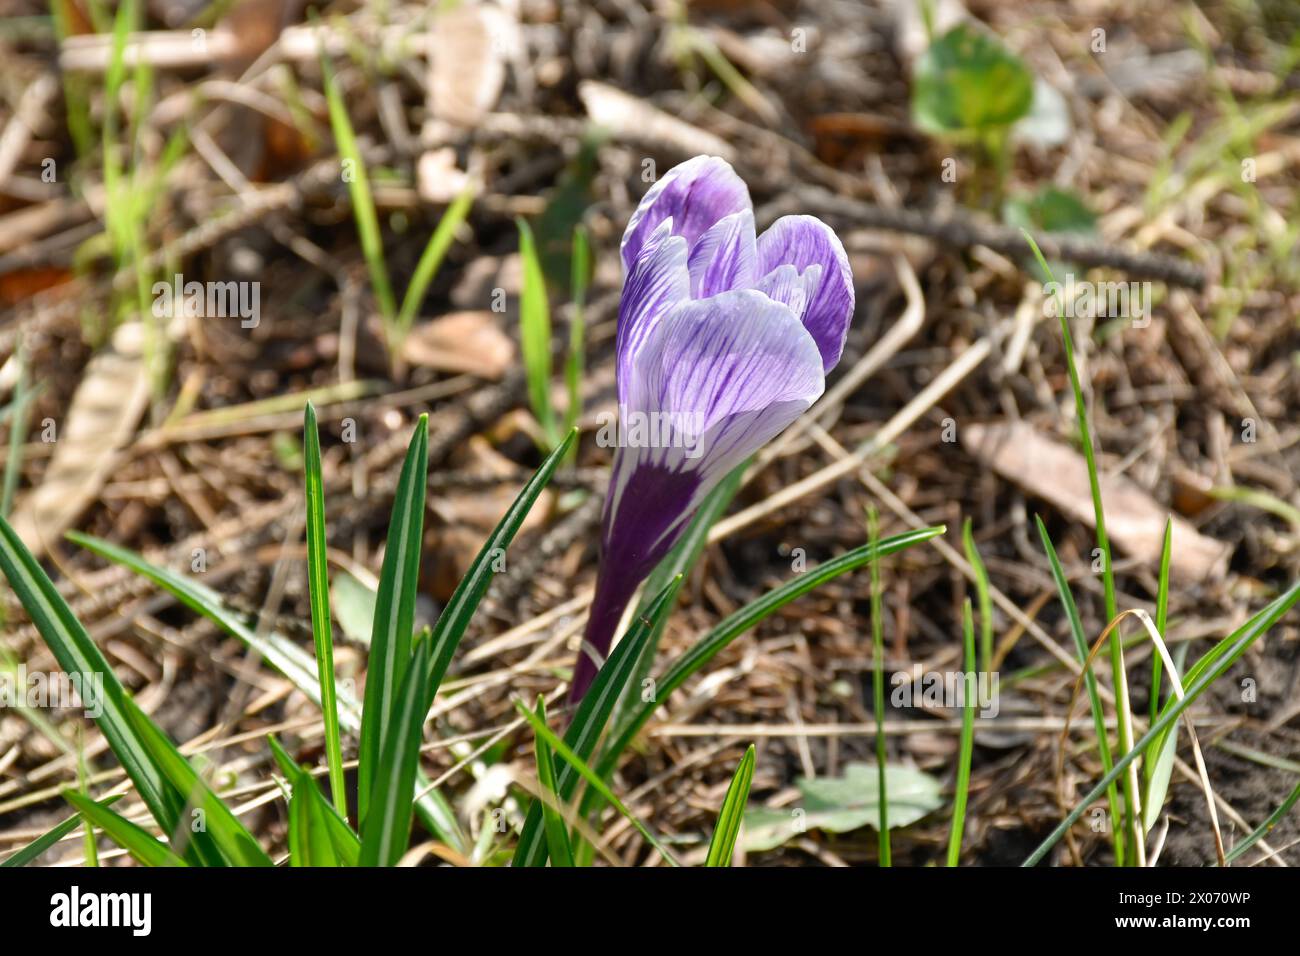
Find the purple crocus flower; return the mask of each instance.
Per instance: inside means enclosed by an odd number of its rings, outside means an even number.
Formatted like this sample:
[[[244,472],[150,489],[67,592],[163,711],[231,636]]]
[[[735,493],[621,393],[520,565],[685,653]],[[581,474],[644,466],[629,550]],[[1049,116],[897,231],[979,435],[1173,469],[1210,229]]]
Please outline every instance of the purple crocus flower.
[[[608,651],[623,612],[639,585],[676,542],[704,497],[729,472],[782,431],[822,395],[826,375],[839,360],[855,304],[852,276],[843,246],[829,227],[812,216],[784,216],[757,238],[747,187],[725,160],[701,155],[672,169],[649,190],[629,222],[621,246],[625,275],[617,329],[617,385],[620,419],[611,482],[603,513],[602,556],[596,589],[571,691],[571,700],[581,699]]]

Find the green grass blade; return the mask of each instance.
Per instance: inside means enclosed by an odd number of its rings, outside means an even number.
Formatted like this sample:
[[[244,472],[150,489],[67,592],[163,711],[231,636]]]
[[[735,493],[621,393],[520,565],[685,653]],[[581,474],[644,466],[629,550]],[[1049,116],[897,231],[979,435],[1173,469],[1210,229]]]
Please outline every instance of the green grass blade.
[[[543,806],[543,817],[548,850],[552,866],[559,867],[573,867],[574,859],[566,825],[559,808],[553,753],[545,738],[538,735],[535,742],[535,755],[538,781],[541,792],[539,799]],[[544,697],[539,694],[535,715],[542,724],[548,724]]]
[[[366,167],[331,64],[323,49],[320,53],[320,61],[331,126],[344,170],[363,254],[387,333],[393,336],[396,313],[396,305],[385,260],[381,232],[376,209],[370,189]],[[396,343],[390,340],[389,349],[395,349]]]
[[[4,860],[0,862],[0,868],[22,867],[34,861],[75,829],[84,821],[79,812],[67,818],[33,841],[20,849]],[[121,799],[124,794],[115,794],[98,803],[101,807],[107,807]]]
[[[948,848],[947,865],[955,868],[959,863],[968,797],[974,736],[974,718],[977,705],[975,689],[977,677],[976,669],[977,665],[971,602],[967,598],[963,608],[963,635],[966,675],[963,681],[963,707],[959,751],[959,761],[955,792],[953,815]]]
[[[20,344],[13,354],[17,360],[18,375],[13,391],[13,398],[7,410],[11,418],[6,459],[3,474],[3,484],[0,490],[0,516],[9,518],[20,475],[28,426],[30,407],[36,391],[30,387],[26,353]]]
[[[1177,745],[1178,728],[1176,724],[1158,749],[1149,748],[1143,762],[1143,776],[1144,790],[1142,799],[1144,832],[1149,832],[1156,822],[1163,807],[1172,773]],[[1156,606],[1156,629],[1163,639],[1166,635],[1172,544],[1172,519],[1168,519],[1162,549]],[[1154,722],[1158,717],[1163,662],[1160,654],[1153,654],[1152,675],[1150,691],[1150,721]],[[1174,665],[1182,667],[1176,660]]]
[[[259,635],[246,625],[240,615],[222,604],[218,595],[206,586],[151,564],[136,554],[98,539],[70,532],[68,538],[107,559],[128,567],[171,593],[187,606],[206,617],[262,655],[266,662],[286,676],[312,700],[319,703],[320,693],[311,658],[295,645],[278,635]],[[424,793],[417,805],[421,820],[429,829],[450,846],[462,850],[469,845],[451,807],[438,792],[428,792],[422,777],[420,789]],[[340,698],[340,720],[349,731],[357,731],[360,725],[360,706],[352,697]]]
[[[1188,672],[1188,680],[1183,698],[1170,700],[1158,719],[1127,753],[1122,755],[1094,787],[1024,861],[1023,866],[1033,866],[1040,862],[1090,806],[1127,768],[1154,741],[1167,732],[1181,714],[1205,692],[1261,636],[1300,600],[1300,583],[1296,583],[1218,645],[1215,649]]]
[[[104,804],[96,802],[71,789],[62,792],[65,798],[88,824],[101,828],[109,838],[125,849],[141,864],[152,867],[186,867],[188,863],[147,831],[108,808]]]
[[[520,250],[523,266],[523,285],[520,303],[521,343],[531,407],[549,447],[553,448],[559,441],[557,424],[550,393],[552,372],[551,347],[551,322],[544,276],[531,228],[521,216],[516,219],[520,236]]]
[[[376,776],[369,811],[361,825],[361,849],[359,866],[395,866],[407,848],[414,808],[414,790],[424,723],[429,710],[426,691],[430,672],[430,655],[432,644],[427,631],[418,642],[416,650],[405,673],[384,733],[380,754],[381,773]]]
[[[0,567],[25,610],[62,669],[69,675],[95,676],[102,684],[102,713],[97,720],[97,725],[160,827],[167,833],[174,829],[184,800],[168,784],[133,729],[126,715],[128,696],[106,660],[46,574],[7,522],[0,516]]]
[[[475,196],[473,188],[468,186],[447,208],[435,229],[418,262],[404,296],[396,322],[396,342],[390,344],[394,349],[409,331],[429,285],[433,280],[462,223],[466,220]]]
[[[1093,504],[1097,543],[1103,558],[1103,588],[1107,623],[1114,620],[1118,614],[1113,569],[1113,557],[1107,533],[1093,438],[1088,420],[1086,403],[1075,359],[1075,352],[1063,296],[1049,266],[1032,236],[1022,229],[1040,266],[1050,282],[1056,286],[1057,310],[1070,382],[1074,398],[1080,438],[1084,453]],[[1125,815],[1125,827],[1118,839],[1118,844],[1124,847],[1128,834],[1134,832],[1137,798],[1131,778],[1125,776],[1122,781]],[[1123,644],[1122,629],[1117,626],[1111,633],[1109,645],[1114,687],[1120,688],[1124,682]],[[1119,753],[1127,753],[1133,744],[1129,736],[1130,721],[1128,713],[1120,712],[1117,716]],[[1125,708],[1124,701],[1120,698],[1117,703],[1122,712]],[[1128,860],[1130,856],[1126,846],[1122,858]],[[1117,865],[1123,865],[1123,861],[1117,859]]]
[[[336,808],[341,816],[347,817],[347,807],[333,660],[333,637],[330,607],[324,499],[319,436],[315,409],[310,401],[306,404],[304,429],[305,488],[307,512],[306,521],[309,593],[313,633],[331,793]]]
[[[968,516],[963,525],[963,546],[967,560],[974,571],[981,627],[980,640],[980,669],[986,672],[992,671],[993,647],[993,619],[990,584],[986,568],[973,539],[971,521]]]
[[[1233,651],[1233,647],[1227,639],[1215,645],[1192,666],[1183,677],[1183,683],[1185,688],[1208,670]],[[1172,757],[1168,753],[1173,749],[1178,726],[1174,724],[1166,731],[1155,738],[1148,752],[1157,755],[1156,760],[1157,764],[1164,762],[1172,763]],[[1242,629],[1248,628],[1264,618],[1269,609],[1265,608],[1248,620]],[[1162,713],[1170,708],[1174,702],[1172,698],[1164,705]]]
[[[336,867],[342,865],[324,824],[312,803],[312,791],[317,789],[311,777],[296,765],[273,736],[268,736],[268,743],[281,770],[288,780],[291,790],[288,802],[288,821],[287,836],[289,851],[289,863],[291,867]]]
[[[570,767],[608,802],[617,809],[660,854],[666,862],[675,867],[680,865],[674,856],[608,787],[598,774],[544,723],[521,702],[516,701],[516,708],[533,728],[535,733],[560,755]]]
[[[273,866],[271,859],[225,803],[202,779],[165,734],[133,702],[127,701],[127,716],[155,763],[177,791],[188,795],[190,801],[203,815],[203,830],[217,847],[227,862],[233,866]]]
[[[870,579],[870,608],[873,650],[873,706],[875,722],[875,745],[877,761],[879,804],[878,847],[878,859],[880,867],[890,867],[892,863],[892,849],[888,818],[888,792],[886,775],[887,761],[887,744],[884,732],[885,683],[881,576],[879,569],[878,526],[878,513],[872,505],[867,513],[869,544],[872,548],[872,556],[869,563]]]
[[[1155,626],[1161,637],[1165,637],[1167,623],[1172,543],[1172,518],[1168,518],[1166,523],[1161,556],[1156,608]],[[1150,699],[1150,720],[1154,721],[1158,715],[1160,695],[1162,660],[1160,654],[1153,654],[1153,660]]]
[[[290,865],[296,867],[323,867],[356,866],[359,860],[360,842],[345,820],[324,797],[311,773],[294,762],[274,736],[268,736],[268,742],[276,761],[292,788],[289,804],[289,831]]]
[[[1286,799],[1263,823],[1225,855],[1226,862],[1230,864],[1239,858],[1260,840],[1266,836],[1300,799],[1300,782],[1298,782]]]
[[[478,606],[487,592],[500,561],[534,504],[577,439],[577,430],[573,428],[548,456],[516,497],[487,540],[448,601],[434,626],[431,639],[433,645],[426,691],[427,696],[426,707],[431,705],[452,658]]]
[[[79,792],[89,800],[90,796],[88,785],[89,770],[86,758],[83,738],[84,734],[78,728],[77,737],[77,771]],[[92,827],[87,827],[84,832],[85,866],[94,868],[99,866],[98,850]]]
[[[1104,772],[1109,773],[1113,765],[1113,758],[1105,725],[1105,718],[1095,675],[1088,665],[1089,649],[1080,616],[1069,583],[1046,528],[1040,517],[1036,515],[1035,519],[1039,534],[1050,563],[1053,577],[1062,606],[1066,613],[1079,662],[1084,668],[1083,676],[1092,714],[1094,731],[1098,741],[1098,749]],[[1112,786],[1106,791],[1111,815],[1111,837],[1117,865],[1123,865],[1124,846],[1119,827],[1120,813],[1118,789]]]
[[[645,615],[638,615],[631,627],[618,643],[583,698],[564,736],[565,745],[584,762],[594,753],[616,701],[633,673],[637,659],[657,620],[667,615],[681,581],[678,576],[661,592]],[[535,801],[528,813],[513,860],[513,866],[543,866],[547,858],[541,806]],[[558,772],[556,793],[562,803],[573,800],[579,782],[579,771],[572,760]]]
[[[368,660],[358,756],[358,819],[363,833],[371,794],[383,769],[379,763],[380,751],[396,701],[396,697],[411,656],[411,639],[418,582],[427,481],[428,437],[427,415],[421,415],[414,431],[400,475],[390,519],[376,602],[376,609]]]
[[[705,865],[711,867],[726,867],[730,865],[742,822],[754,771],[755,761],[755,748],[752,743],[748,748],[734,775],[723,802],[710,844]]]
[[[152,564],[133,552],[97,538],[70,531],[65,537],[107,560],[125,566],[167,591],[189,608],[205,617],[261,655],[265,662],[285,676],[310,699],[320,705],[321,695],[313,658],[286,638],[274,633],[260,634],[246,624],[242,615],[222,603],[220,595],[206,586],[184,576]],[[440,839],[460,852],[467,852],[469,841],[459,824],[454,810],[440,793],[428,790],[426,781],[417,775],[422,795],[416,804],[421,821]],[[350,732],[358,732],[361,725],[361,705],[354,697],[340,693],[338,699],[341,725]]]
[[[883,539],[877,545],[867,544],[800,574],[730,615],[674,662],[656,683],[656,693],[650,701],[642,702],[627,727],[618,732],[615,741],[606,748],[598,769],[608,778],[619,757],[660,704],[688,679],[740,635],[785,605],[832,579],[869,563],[874,556],[887,556],[945,533],[944,526],[932,526]]]

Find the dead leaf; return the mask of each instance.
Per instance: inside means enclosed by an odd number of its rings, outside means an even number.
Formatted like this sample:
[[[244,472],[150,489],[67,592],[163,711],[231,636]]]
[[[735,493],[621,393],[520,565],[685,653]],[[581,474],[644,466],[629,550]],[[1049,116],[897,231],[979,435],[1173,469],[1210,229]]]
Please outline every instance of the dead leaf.
[[[1003,476],[1037,497],[1047,500],[1073,520],[1096,527],[1086,463],[1081,453],[1044,435],[1025,421],[984,425],[966,425],[959,430],[963,446]],[[1107,531],[1112,542],[1133,558],[1155,565],[1159,562],[1168,510],[1156,502],[1146,491],[1125,476],[1100,476]],[[1231,546],[1200,534],[1188,521],[1173,515],[1171,575],[1186,582],[1222,578],[1226,572]]]
[[[517,44],[518,26],[508,12],[498,7],[463,6],[437,15],[433,22],[428,79],[428,104],[430,117],[464,126],[473,126],[496,105],[504,85],[506,53]]]
[[[655,148],[667,147],[685,156],[708,154],[730,161],[735,160],[735,151],[727,142],[714,135],[689,124],[611,86],[593,81],[585,81],[579,84],[579,95],[593,123],[608,130],[618,139]]]
[[[500,379],[516,362],[516,349],[514,343],[499,327],[494,313],[487,311],[464,311],[450,313],[433,320],[415,325],[403,342],[403,357],[407,363],[446,372],[467,373],[493,380]]]
[[[427,202],[435,204],[449,204],[467,189],[470,183],[470,175],[457,167],[455,150],[450,147],[426,151],[417,162],[417,190],[420,197]]]
[[[105,480],[117,463],[119,451],[129,442],[148,403],[149,391],[143,349],[144,330],[138,322],[122,325],[114,335],[110,345],[90,359],[64,419],[56,424],[55,449],[39,486],[20,499],[15,506],[13,527],[34,555],[39,557],[81,514],[96,497]]]

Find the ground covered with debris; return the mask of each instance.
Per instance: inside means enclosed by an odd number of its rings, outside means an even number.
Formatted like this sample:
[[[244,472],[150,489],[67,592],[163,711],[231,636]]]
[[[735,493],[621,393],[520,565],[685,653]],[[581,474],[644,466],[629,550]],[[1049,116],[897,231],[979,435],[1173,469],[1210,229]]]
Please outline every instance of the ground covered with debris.
[[[310,397],[320,414],[339,680],[364,686],[366,623],[347,611],[374,586],[402,455],[419,414],[429,413],[429,492],[417,620],[434,621],[489,532],[544,456],[521,357],[520,217],[531,225],[552,308],[558,408],[575,304],[572,234],[589,236],[580,450],[534,506],[445,680],[426,728],[423,764],[472,835],[518,815],[533,742],[512,701],[556,694],[570,674],[597,563],[600,512],[611,456],[595,434],[615,402],[614,357],[623,229],[648,185],[678,162],[703,153],[727,159],[750,187],[759,229],[792,212],[819,215],[844,239],[856,283],[857,313],[825,398],[758,456],[684,586],[658,651],[659,670],[725,616],[796,574],[866,542],[872,506],[884,535],[944,523],[948,534],[883,560],[888,762],[921,796],[891,820],[895,864],[941,863],[948,840],[961,711],[892,676],[962,670],[962,603],[976,592],[960,533],[967,518],[991,584],[996,713],[977,722],[962,864],[1018,865],[1102,774],[1073,642],[1034,517],[1054,541],[1091,642],[1107,625],[1089,485],[1059,325],[1020,227],[1033,231],[1077,312],[1070,320],[1098,456],[1120,606],[1154,613],[1165,518],[1175,523],[1166,642],[1190,663],[1300,578],[1300,198],[1300,16],[1290,4],[933,3],[930,27],[914,4],[831,0],[326,4],[312,18],[294,2],[142,1],[123,67],[111,35],[116,7],[62,0],[24,4],[0,29],[0,377],[6,513],[142,707],[193,755],[267,849],[285,847],[286,811],[263,738],[273,730],[302,762],[324,764],[319,708],[259,655],[137,576],[64,541],[68,529],[105,538],[200,579],[256,628],[312,650],[304,538],[302,407]],[[740,755],[756,744],[751,832],[820,798],[834,810],[746,855],[748,865],[874,865],[878,840],[852,781],[875,756],[869,573],[863,567],[787,605],[727,648],[656,713],[613,778],[614,791],[654,830],[698,863]],[[1300,769],[1300,617],[1280,621],[1191,709],[1227,847],[1257,828],[1294,788]],[[67,817],[64,786],[107,792],[123,779],[104,740],[76,708],[0,709],[0,856]],[[475,196],[395,351],[354,209],[356,170],[331,128],[325,70],[343,94],[397,301],[410,285],[430,235],[469,186]],[[957,28],[995,39],[1032,79],[1034,107],[1014,122],[970,120],[1009,107],[995,92],[948,107],[924,81],[935,39]],[[1217,857],[1210,817],[1186,734],[1151,851],[1161,864],[1204,865]],[[54,660],[6,587],[0,666],[49,673]],[[1050,857],[1059,865],[1113,862],[1101,803]],[[1300,864],[1300,816],[1285,817],[1239,863]],[[1146,720],[1153,648],[1131,620],[1125,657],[1135,712]],[[612,855],[628,865],[662,863],[627,820],[610,812],[601,829]],[[188,281],[210,290],[201,310],[151,309],[163,294],[184,300]],[[75,863],[86,847],[74,834],[43,859]],[[421,861],[463,863],[472,855],[437,846]],[[1082,306],[1079,285],[1109,297],[1109,309]],[[105,843],[102,863],[130,862]]]

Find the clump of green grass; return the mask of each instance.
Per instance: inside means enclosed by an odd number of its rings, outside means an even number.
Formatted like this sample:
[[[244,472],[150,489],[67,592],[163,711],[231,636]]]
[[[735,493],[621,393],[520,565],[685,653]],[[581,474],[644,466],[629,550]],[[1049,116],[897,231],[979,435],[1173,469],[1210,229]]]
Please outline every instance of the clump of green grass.
[[[1038,519],[1038,528],[1070,626],[1088,694],[1103,768],[1103,777],[1026,860],[1024,866],[1037,865],[1097,798],[1105,792],[1110,807],[1111,833],[1116,865],[1142,865],[1146,837],[1164,801],[1172,763],[1177,718],[1294,604],[1300,600],[1299,581],[1209,651],[1189,669],[1181,682],[1185,691],[1159,707],[1161,670],[1153,667],[1151,725],[1135,742],[1129,729],[1135,726],[1127,694],[1128,683],[1120,624],[1125,614],[1118,612],[1110,548],[1093,441],[1083,391],[1074,356],[1074,345],[1064,307],[1057,311],[1094,507],[1097,543],[1102,557],[1103,590],[1118,726],[1116,748],[1112,753],[1106,732],[1101,700],[1080,618],[1068,581],[1043,523]],[[1169,569],[1172,540],[1171,525],[1167,524],[1161,558],[1157,600],[1156,637],[1163,642],[1169,595]],[[1049,266],[1031,234],[1023,232],[1049,283],[1054,280]],[[1142,785],[1131,768],[1139,760],[1143,760]]]
[[[395,494],[373,623],[364,703],[343,692],[334,678],[320,448],[314,409],[308,404],[303,415],[308,577],[315,656],[277,635],[259,633],[204,585],[100,539],[69,532],[70,540],[147,578],[263,656],[323,709],[330,798],[321,791],[311,768],[299,766],[275,738],[267,743],[288,792],[289,864],[295,866],[395,865],[408,850],[413,818],[457,852],[471,851],[450,804],[421,774],[418,761],[430,707],[459,645],[491,581],[496,557],[508,547],[535,501],[576,442],[576,428],[560,441],[503,516],[433,626],[413,634],[427,471],[428,426],[423,415],[414,429]],[[51,581],[6,521],[0,516],[0,569],[64,671],[104,676],[104,710],[97,723],[153,820],[157,833],[129,820],[104,800],[70,787],[63,795],[77,813],[10,858],[7,866],[27,863],[81,825],[97,828],[144,866],[274,866],[274,861],[211,784],[132,699]],[[647,644],[670,613],[683,574],[675,572],[622,639],[560,736],[548,727],[544,708],[519,710],[537,736],[538,776],[546,797],[532,802],[510,859],[517,865],[590,861],[590,830],[575,816],[571,830],[557,808],[572,807],[585,783],[584,800],[597,799],[621,812],[670,865],[678,860],[619,799],[607,782],[620,755],[662,700],[736,637],[791,600],[840,574],[943,532],[936,527],[870,543],[796,578],[734,613],[668,669],[655,699],[643,702],[614,739],[598,750],[616,702],[623,697]],[[751,748],[725,801],[708,861],[718,866],[731,856],[753,765]],[[356,813],[347,804],[341,734],[359,733]],[[190,809],[203,810],[207,827],[193,832],[187,821]]]
[[[333,68],[322,49],[320,60],[331,126],[341,162],[344,180],[348,187],[361,248],[385,332],[390,355],[395,357],[412,326],[421,302],[454,240],[456,233],[467,218],[474,199],[474,187],[467,187],[446,209],[423,251],[399,306],[396,299],[386,260],[378,214],[370,187],[370,177]]]

